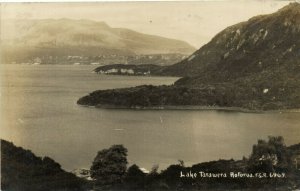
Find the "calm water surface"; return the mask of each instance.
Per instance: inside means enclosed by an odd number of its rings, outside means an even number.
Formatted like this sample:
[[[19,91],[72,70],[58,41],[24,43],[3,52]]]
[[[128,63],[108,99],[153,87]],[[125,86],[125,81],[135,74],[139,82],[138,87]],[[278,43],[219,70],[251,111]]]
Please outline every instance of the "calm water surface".
[[[225,159],[239,159],[250,154],[252,145],[259,139],[265,139],[270,135],[283,135],[288,146],[300,142],[300,113],[269,113],[263,114],[211,111],[198,111],[150,110],[146,111],[128,110],[110,110],[82,107],[75,104],[78,98],[97,89],[102,89],[128,87],[145,84],[172,84],[177,78],[156,77],[104,76],[91,73],[93,66],[54,66],[0,65],[1,79],[0,119],[1,125],[0,134],[1,138],[12,141],[17,145],[31,150],[39,156],[48,155],[61,164],[64,169],[71,170],[84,167],[89,168],[97,152],[114,144],[122,144],[129,150],[128,157],[130,164],[135,163],[142,167],[149,169],[157,163],[162,169],[171,164],[177,163],[178,159],[184,160],[187,165],[210,160]]]

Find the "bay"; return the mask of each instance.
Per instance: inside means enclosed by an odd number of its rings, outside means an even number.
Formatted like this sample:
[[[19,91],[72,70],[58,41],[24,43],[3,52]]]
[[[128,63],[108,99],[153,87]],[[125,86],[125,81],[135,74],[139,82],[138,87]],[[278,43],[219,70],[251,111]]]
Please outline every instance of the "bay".
[[[177,163],[179,159],[184,161],[188,165],[206,161],[222,159],[240,159],[244,156],[249,156],[253,145],[260,139],[265,139],[269,136],[283,136],[287,145],[299,143],[300,139],[300,113],[246,113],[227,111],[201,110],[148,110],[104,109],[83,107],[75,104],[79,98],[95,90],[128,87],[146,84],[158,85],[174,83],[178,78],[166,77],[124,76],[112,76],[98,75],[91,72],[96,66],[45,65],[2,65],[0,67],[1,74],[0,133],[1,138],[11,141],[15,144],[31,150],[39,156],[49,156],[61,164],[64,169],[71,170],[78,168],[89,168],[98,151],[114,144],[123,144],[128,150],[128,159],[130,164],[136,164],[149,170],[153,165],[158,164],[162,170],[171,164]]]

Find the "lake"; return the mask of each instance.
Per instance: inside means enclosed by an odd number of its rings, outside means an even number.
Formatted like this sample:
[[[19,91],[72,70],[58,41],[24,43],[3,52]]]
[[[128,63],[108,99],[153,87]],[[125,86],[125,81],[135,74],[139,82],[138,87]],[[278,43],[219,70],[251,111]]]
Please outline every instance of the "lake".
[[[227,159],[240,159],[244,156],[249,156],[253,145],[260,139],[266,139],[270,135],[276,136],[280,135],[284,137],[287,145],[300,143],[300,113],[248,113],[205,110],[137,110],[98,109],[79,106],[75,103],[79,98],[95,90],[102,89],[128,87],[146,84],[158,85],[165,84],[172,84],[178,78],[165,77],[107,76],[90,73],[95,66],[37,65],[0,65],[1,78],[0,133],[1,138],[11,141],[16,145],[32,150],[38,156],[49,156],[62,165],[63,169],[70,170],[78,168],[89,168],[98,151],[114,144],[123,144],[128,150],[128,160],[130,164],[134,163],[149,170],[154,165],[158,164],[162,170],[171,164],[178,163],[179,158],[189,165],[210,160]]]

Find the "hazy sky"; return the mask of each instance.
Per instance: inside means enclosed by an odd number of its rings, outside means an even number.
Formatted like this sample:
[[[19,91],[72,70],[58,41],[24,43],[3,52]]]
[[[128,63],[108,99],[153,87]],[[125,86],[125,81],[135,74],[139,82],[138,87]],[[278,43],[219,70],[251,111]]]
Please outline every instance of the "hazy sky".
[[[228,26],[248,19],[259,14],[266,14],[274,12],[290,2],[289,1],[249,0],[233,0],[231,1],[205,1],[173,2],[115,2],[81,3],[10,3],[1,5],[1,15],[2,19],[21,19],[28,18],[33,19],[56,18],[89,19],[99,21],[104,21],[112,27],[120,27],[132,29],[140,32],[178,39],[186,41],[197,48],[208,42],[214,35],[223,29]]]

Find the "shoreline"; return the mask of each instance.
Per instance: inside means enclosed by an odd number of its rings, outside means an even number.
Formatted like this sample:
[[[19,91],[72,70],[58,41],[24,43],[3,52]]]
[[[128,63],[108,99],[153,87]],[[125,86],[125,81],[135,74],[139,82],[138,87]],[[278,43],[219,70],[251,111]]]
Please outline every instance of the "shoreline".
[[[103,109],[122,109],[127,110],[125,109],[132,110],[195,110],[204,111],[209,110],[220,111],[231,112],[252,113],[296,113],[300,112],[300,109],[288,109],[268,110],[253,110],[237,107],[228,107],[208,106],[191,106],[187,105],[179,106],[172,105],[162,106],[149,106],[145,107],[139,106],[135,106],[127,107],[129,106],[112,105],[100,104],[93,106],[89,105],[85,105],[77,104],[84,107]]]

